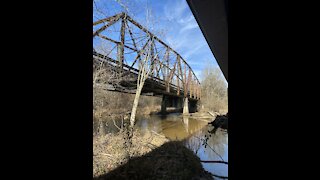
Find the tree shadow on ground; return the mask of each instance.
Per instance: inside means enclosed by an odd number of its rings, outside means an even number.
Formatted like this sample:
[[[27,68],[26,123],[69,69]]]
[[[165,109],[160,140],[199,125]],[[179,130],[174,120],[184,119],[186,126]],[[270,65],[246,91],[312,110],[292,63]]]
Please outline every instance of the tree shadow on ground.
[[[209,179],[213,179],[211,174],[203,169],[199,158],[190,150],[184,146],[182,142],[178,141],[170,141],[144,155],[139,157],[135,157],[129,160],[126,164],[122,165],[106,174],[93,178],[94,180],[115,179],[131,179],[135,180],[148,179],[164,179],[181,180],[188,179],[195,180],[202,179],[204,180]]]

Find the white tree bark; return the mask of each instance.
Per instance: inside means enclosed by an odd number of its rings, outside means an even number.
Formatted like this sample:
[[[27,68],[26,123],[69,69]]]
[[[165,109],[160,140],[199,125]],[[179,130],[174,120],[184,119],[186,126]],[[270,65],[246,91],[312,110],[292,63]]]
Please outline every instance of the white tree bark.
[[[137,109],[137,108],[139,101],[139,97],[140,97],[144,82],[145,81],[143,81],[138,88],[136,92],[136,93],[132,109],[131,113],[130,122],[130,126],[133,127],[135,122],[135,117]]]
[[[130,125],[132,129],[135,123],[135,118],[140,96],[146,79],[147,79],[149,74],[151,71],[151,63],[148,63],[148,62],[150,55],[150,49],[147,53],[147,54],[143,60],[140,67],[137,82],[137,88],[133,105],[131,113],[130,121]],[[155,57],[149,61],[155,60],[154,59],[157,57],[157,53]],[[153,40],[150,42],[153,43]]]

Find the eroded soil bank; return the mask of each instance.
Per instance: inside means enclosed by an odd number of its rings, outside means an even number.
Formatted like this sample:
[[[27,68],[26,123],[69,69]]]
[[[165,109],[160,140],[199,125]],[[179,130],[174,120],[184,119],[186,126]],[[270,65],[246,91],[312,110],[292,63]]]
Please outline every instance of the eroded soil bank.
[[[132,146],[129,151],[131,157],[130,160],[126,160],[126,152],[124,147],[125,141],[122,134],[120,132],[116,134],[107,134],[104,136],[96,137],[94,140],[94,175],[93,173],[94,179],[213,179],[211,175],[203,169],[199,158],[190,150],[184,146],[182,142],[178,141],[170,141],[166,138],[164,136],[153,133],[146,133],[142,135],[137,131],[135,131],[132,140]]]
[[[157,135],[150,133],[144,133],[143,135],[137,131],[133,132],[132,145],[129,149],[125,148],[126,136],[125,132],[121,131],[117,133],[109,133],[104,135],[100,135],[94,136],[93,141],[93,176],[95,177],[109,172],[113,170],[117,167],[123,164],[127,163],[126,157],[128,152],[130,155],[130,157],[136,157],[140,156],[149,152],[155,148],[160,146],[169,140],[163,136]]]

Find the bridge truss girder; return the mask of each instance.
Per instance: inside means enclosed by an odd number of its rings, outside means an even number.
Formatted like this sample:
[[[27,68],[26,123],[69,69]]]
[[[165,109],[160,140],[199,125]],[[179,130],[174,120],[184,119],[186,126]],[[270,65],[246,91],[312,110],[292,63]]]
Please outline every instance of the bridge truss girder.
[[[93,38],[99,38],[100,40],[107,41],[114,48],[109,48],[109,53],[101,52],[97,52],[94,47],[94,56],[99,57],[103,56],[104,59],[114,63],[118,67],[118,71],[120,75],[124,73],[124,68],[128,72],[133,72],[139,70],[142,62],[141,58],[146,55],[147,49],[152,51],[149,63],[151,63],[151,72],[149,75],[149,79],[162,82],[166,87],[166,91],[170,92],[171,87],[175,87],[177,96],[182,96],[196,99],[200,99],[201,93],[200,81],[198,79],[192,69],[179,53],[178,53],[172,48],[129,16],[125,13],[120,13],[113,16],[94,22],[93,25],[94,29],[93,34]],[[113,59],[110,54],[115,54]],[[131,55],[135,53],[135,57]]]

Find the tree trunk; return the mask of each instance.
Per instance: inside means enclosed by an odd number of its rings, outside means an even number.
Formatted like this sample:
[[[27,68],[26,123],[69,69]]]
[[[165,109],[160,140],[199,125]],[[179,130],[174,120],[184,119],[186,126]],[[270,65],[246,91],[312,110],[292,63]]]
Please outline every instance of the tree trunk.
[[[135,117],[136,113],[139,100],[139,98],[141,94],[142,89],[144,84],[144,80],[139,86],[136,92],[134,101],[131,113],[130,122],[130,126],[133,127],[135,122]]]
[[[130,126],[133,130],[133,127],[135,123],[135,117],[138,104],[140,95],[146,79],[147,79],[149,74],[151,70],[151,65],[148,65],[149,55],[150,57],[150,51],[149,51],[146,56],[142,62],[140,68],[139,66],[139,71],[137,83],[137,88],[133,105],[131,113],[130,122]],[[157,55],[152,59],[152,60],[157,57]]]

